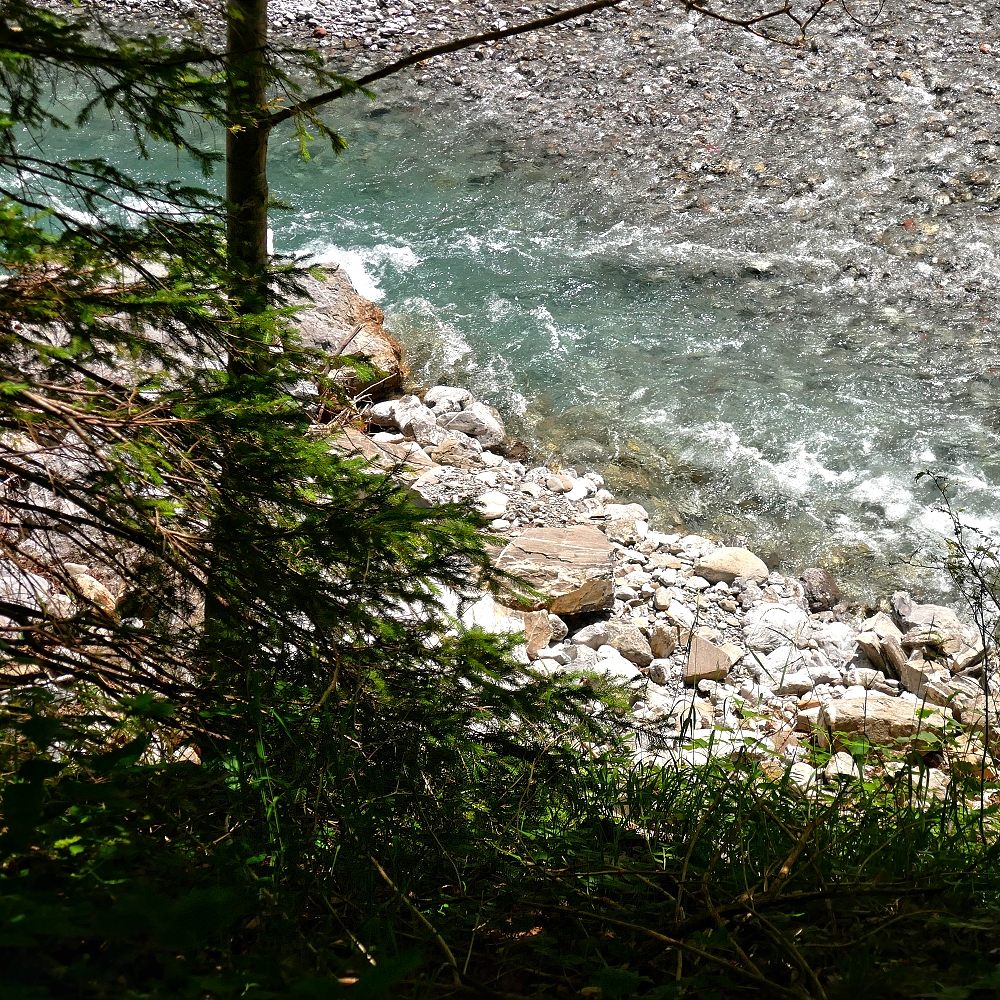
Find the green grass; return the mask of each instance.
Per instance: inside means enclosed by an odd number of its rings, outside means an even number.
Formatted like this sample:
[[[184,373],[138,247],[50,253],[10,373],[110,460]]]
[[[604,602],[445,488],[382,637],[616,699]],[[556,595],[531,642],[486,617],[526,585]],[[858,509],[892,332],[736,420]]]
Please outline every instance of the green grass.
[[[963,804],[982,788],[956,779],[943,801],[920,795],[920,764],[893,782],[874,772],[869,780],[805,797],[783,776],[749,761],[719,762],[699,769],[631,766],[625,746],[600,752],[577,743],[484,743],[453,733],[425,739],[410,758],[383,759],[343,748],[329,766],[338,778],[321,803],[302,795],[290,810],[280,783],[260,780],[241,786],[221,764],[141,765],[138,744],[82,756],[59,773],[37,763],[3,781],[8,834],[0,893],[0,996],[5,1000],[54,997],[161,998],[452,996],[585,998],[894,997],[1000,997],[1000,885],[995,814]],[[249,794],[270,804],[256,813],[242,799]],[[269,825],[279,812],[285,825],[277,834]],[[25,754],[23,737],[7,747]]]

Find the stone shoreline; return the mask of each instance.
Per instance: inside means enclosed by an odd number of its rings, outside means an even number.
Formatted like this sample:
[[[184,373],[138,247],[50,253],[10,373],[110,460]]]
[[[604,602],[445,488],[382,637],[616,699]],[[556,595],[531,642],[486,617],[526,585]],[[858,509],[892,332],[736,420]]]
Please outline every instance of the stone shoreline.
[[[696,534],[667,534],[649,528],[647,511],[640,504],[618,504],[597,472],[534,465],[512,457],[499,413],[460,387],[439,386],[369,404],[360,410],[367,429],[332,429],[331,446],[401,474],[418,504],[470,503],[490,522],[496,566],[523,578],[539,594],[508,598],[509,608],[486,594],[444,595],[456,621],[494,633],[525,635],[517,655],[526,668],[545,676],[568,675],[584,683],[604,677],[630,686],[633,720],[647,735],[636,744],[636,759],[656,763],[704,763],[713,755],[747,755],[788,769],[792,783],[804,790],[858,774],[849,745],[864,738],[881,747],[899,746],[922,732],[944,737],[950,752],[929,752],[922,778],[935,796],[945,793],[951,770],[981,767],[983,733],[998,693],[994,650],[987,653],[980,633],[947,607],[919,604],[900,591],[871,616],[844,602],[830,573],[813,567],[796,580],[772,571],[752,552]],[[812,744],[834,753],[822,774],[807,761]]]
[[[994,220],[1000,198],[995,50],[1000,50],[1000,24],[958,3],[937,4],[931,12],[911,0],[867,31],[837,20],[822,22],[812,49],[777,54],[762,43],[662,3],[633,3],[560,30],[450,56],[384,91],[388,99],[423,104],[465,100],[496,121],[510,123],[515,137],[544,159],[557,157],[594,202],[587,154],[600,153],[607,204],[632,210],[685,217],[692,237],[718,244],[733,223],[760,217],[763,245],[784,226],[794,228],[804,260],[816,234],[840,233],[842,249],[830,251],[837,280],[854,295],[922,302],[926,319],[979,321],[983,337],[997,334],[997,317],[984,305],[999,289],[997,227],[965,226],[963,213]],[[456,616],[495,631],[526,630],[523,657],[540,673],[613,676],[635,686],[634,717],[655,726],[670,746],[636,754],[658,760],[705,760],[709,751],[689,742],[711,739],[714,753],[745,752],[790,764],[793,782],[805,789],[819,780],[801,745],[815,734],[846,732],[882,742],[949,725],[959,727],[974,758],[996,672],[977,633],[947,608],[917,604],[901,592],[868,619],[841,603],[822,571],[799,581],[770,571],[751,554],[700,536],[652,531],[641,505],[617,504],[598,474],[528,466],[506,453],[498,413],[455,387],[434,387],[422,400],[411,395],[370,407],[368,432],[346,430],[334,444],[383,464],[405,463],[418,502],[474,501],[509,543],[496,557],[547,594],[546,607],[527,614],[454,594]],[[515,7],[463,0],[437,8],[404,0],[279,0],[270,9],[276,42],[317,44],[337,70],[356,75],[418,47],[544,13],[549,5],[533,0]],[[218,32],[206,0],[163,0],[138,8],[121,0],[90,0],[84,7],[140,29]],[[801,153],[823,139],[823,171]],[[851,772],[854,762],[837,756],[832,779]],[[948,774],[933,765],[926,773],[940,792]]]

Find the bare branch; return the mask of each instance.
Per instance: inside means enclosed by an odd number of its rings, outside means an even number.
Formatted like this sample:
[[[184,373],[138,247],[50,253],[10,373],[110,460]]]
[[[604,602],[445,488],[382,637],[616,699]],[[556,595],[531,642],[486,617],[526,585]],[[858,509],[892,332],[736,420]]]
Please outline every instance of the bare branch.
[[[787,0],[782,6],[748,16],[739,16],[709,6],[710,0],[679,0],[687,10],[728,25],[741,28],[763,39],[792,47],[799,47],[806,41],[809,27],[822,12],[841,0],[816,0],[810,8],[802,14],[796,14],[791,0]],[[774,22],[785,17],[796,26],[797,33],[794,38],[788,38],[766,29]]]
[[[321,106],[430,58],[458,51],[489,42],[536,31],[604,9],[620,5],[626,0],[593,0],[586,4],[553,14],[548,17],[505,28],[458,39],[416,52],[354,81],[353,89],[341,87],[320,94],[277,112],[272,113],[266,123],[268,127],[272,127],[295,116],[309,112]]]

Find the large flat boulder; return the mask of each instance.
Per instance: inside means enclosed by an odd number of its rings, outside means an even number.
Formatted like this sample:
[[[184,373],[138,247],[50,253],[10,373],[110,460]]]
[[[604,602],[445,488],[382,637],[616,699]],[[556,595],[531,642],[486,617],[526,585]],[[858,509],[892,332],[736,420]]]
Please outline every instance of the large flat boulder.
[[[864,736],[873,744],[879,746],[898,746],[897,740],[913,738],[918,732],[940,733],[947,719],[946,710],[939,708],[933,708],[906,699],[870,695],[862,698],[843,698],[825,703],[821,706],[818,719],[821,745],[839,748],[849,741]]]
[[[723,582],[730,584],[738,577],[760,583],[767,581],[769,571],[765,563],[758,557],[747,549],[735,547],[723,547],[701,558],[694,567],[695,574],[712,583]]]
[[[603,533],[591,527],[580,525],[563,528],[531,528],[508,544],[496,561],[497,567],[522,579],[541,594],[540,598],[527,597],[534,609],[546,608],[554,614],[573,614],[603,610],[614,606],[612,546]]]

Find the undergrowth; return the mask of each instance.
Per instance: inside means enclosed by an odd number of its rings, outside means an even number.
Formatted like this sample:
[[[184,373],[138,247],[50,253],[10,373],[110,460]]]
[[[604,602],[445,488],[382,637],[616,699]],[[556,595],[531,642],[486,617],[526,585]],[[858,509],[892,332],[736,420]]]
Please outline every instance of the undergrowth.
[[[0,997],[246,998],[336,996],[652,997],[991,997],[999,995],[1000,878],[993,807],[971,809],[964,803],[985,790],[974,779],[956,780],[941,801],[920,795],[917,785],[878,777],[805,796],[784,776],[747,760],[669,769],[631,764],[627,738],[600,748],[566,741],[479,739],[461,731],[425,733],[390,760],[345,738],[336,752],[321,746],[331,780],[306,800],[290,762],[274,759],[250,781],[239,781],[231,759],[206,751],[204,762],[143,763],[167,707],[150,699],[108,715],[58,719],[39,711],[8,714],[4,790],[3,878],[0,882]],[[325,720],[299,718],[311,739],[350,725],[332,709]],[[256,802],[261,796],[294,800],[273,810],[287,825],[268,830]],[[293,737],[288,714],[274,729]],[[260,746],[276,745],[275,733],[263,732]]]

